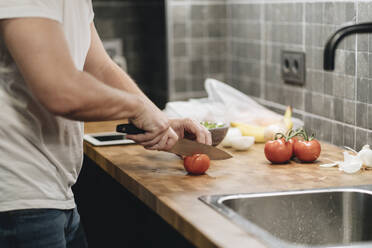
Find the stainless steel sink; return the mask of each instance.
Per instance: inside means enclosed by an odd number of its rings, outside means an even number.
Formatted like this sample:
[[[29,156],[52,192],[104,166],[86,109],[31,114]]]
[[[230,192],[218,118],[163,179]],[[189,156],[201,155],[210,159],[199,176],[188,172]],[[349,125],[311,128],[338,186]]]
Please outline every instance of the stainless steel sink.
[[[372,247],[372,185],[364,185],[366,186],[335,188],[328,188],[312,190],[291,191],[264,193],[203,196],[199,199],[250,233],[255,235],[270,247]]]

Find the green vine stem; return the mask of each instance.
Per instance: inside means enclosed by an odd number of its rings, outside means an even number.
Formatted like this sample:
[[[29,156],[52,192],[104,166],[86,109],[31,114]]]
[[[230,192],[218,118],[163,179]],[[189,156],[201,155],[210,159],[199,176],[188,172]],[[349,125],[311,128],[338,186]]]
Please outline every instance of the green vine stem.
[[[298,135],[297,131],[293,131],[292,129],[288,131],[287,134],[280,133],[276,133],[274,137],[275,140],[279,139],[284,138],[287,143],[291,138],[292,138]]]
[[[309,137],[306,131],[302,128],[300,129],[297,131],[296,130],[297,135],[296,136],[298,135],[303,137],[305,141],[310,141],[314,139],[315,138],[315,134],[313,134]]]
[[[274,137],[274,140],[281,139],[281,138],[285,138],[286,140],[287,136],[285,134],[281,133],[276,133]]]
[[[314,139],[315,137],[315,135],[313,134],[309,137],[307,133],[303,128],[298,128],[300,129],[292,130],[294,129],[289,130],[286,134],[280,133],[276,133],[274,137],[275,140],[279,139],[284,138],[287,143],[291,138],[298,136],[302,136],[303,137],[305,141],[310,141]]]

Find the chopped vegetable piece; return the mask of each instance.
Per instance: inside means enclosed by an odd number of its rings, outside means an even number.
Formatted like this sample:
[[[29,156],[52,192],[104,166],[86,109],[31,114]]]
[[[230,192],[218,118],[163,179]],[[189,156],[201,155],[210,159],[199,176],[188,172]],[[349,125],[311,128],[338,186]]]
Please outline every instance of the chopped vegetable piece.
[[[220,127],[224,127],[226,125],[224,124],[212,122],[204,121],[200,123],[202,124],[201,125],[205,126],[208,129],[216,128]]]

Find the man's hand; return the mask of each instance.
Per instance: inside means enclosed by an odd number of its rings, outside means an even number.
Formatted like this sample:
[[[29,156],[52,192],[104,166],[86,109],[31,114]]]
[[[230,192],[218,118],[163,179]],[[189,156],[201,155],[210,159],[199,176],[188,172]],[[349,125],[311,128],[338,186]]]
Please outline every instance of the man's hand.
[[[170,123],[166,115],[161,111],[153,104],[145,99],[143,99],[143,103],[142,108],[138,110],[138,114],[133,118],[129,120],[137,127],[147,132],[143,134],[133,135],[127,135],[127,138],[134,140],[137,143],[143,146],[147,149],[154,150],[162,150],[166,151],[171,149],[174,146],[178,139],[178,136],[170,126]]]
[[[194,136],[197,142],[210,145],[212,144],[211,134],[206,127],[205,127],[196,121],[188,118],[184,118],[186,119],[171,119],[170,121],[170,125],[177,134],[179,138],[181,138],[185,137],[185,133]]]

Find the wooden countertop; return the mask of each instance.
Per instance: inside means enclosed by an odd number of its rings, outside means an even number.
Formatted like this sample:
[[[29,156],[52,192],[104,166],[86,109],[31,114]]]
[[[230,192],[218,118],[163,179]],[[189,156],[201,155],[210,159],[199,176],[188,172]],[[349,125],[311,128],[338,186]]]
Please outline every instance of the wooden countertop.
[[[322,144],[322,154],[317,164],[298,164],[294,162],[287,165],[270,165],[263,155],[263,144],[254,145],[250,150],[243,152],[236,152],[231,149],[225,149],[235,156],[230,160],[212,161],[211,166],[206,175],[198,176],[187,175],[178,156],[164,152],[148,151],[137,145],[129,145],[102,147],[95,147],[85,142],[84,147],[85,154],[152,209],[189,240],[198,247],[266,247],[253,234],[249,234],[200,201],[197,197],[205,195],[279,191],[283,190],[318,188],[336,186],[363,185],[372,183],[372,171],[365,171],[355,174],[348,174],[341,172],[336,168],[320,168],[318,164],[343,159],[341,149],[329,144]],[[116,121],[114,122],[107,122],[85,123],[85,133],[103,132],[115,130],[116,125],[124,121]]]

